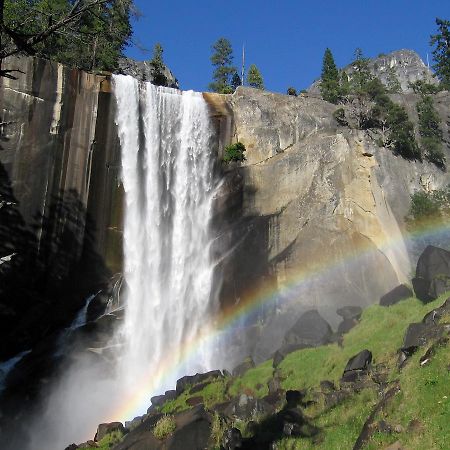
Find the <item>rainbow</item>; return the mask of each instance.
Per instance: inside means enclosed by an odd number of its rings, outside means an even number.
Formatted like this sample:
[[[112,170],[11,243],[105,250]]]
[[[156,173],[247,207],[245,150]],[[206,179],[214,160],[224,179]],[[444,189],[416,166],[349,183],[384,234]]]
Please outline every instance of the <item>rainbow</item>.
[[[288,302],[292,299],[297,299],[299,290],[309,283],[323,277],[328,278],[341,269],[343,265],[351,264],[356,265],[360,264],[370,253],[375,251],[391,249],[404,244],[411,245],[420,241],[440,240],[444,239],[450,243],[450,223],[442,220],[434,220],[423,224],[410,231],[405,235],[400,235],[386,239],[382,247],[375,248],[371,245],[363,245],[335,259],[307,269],[301,269],[292,274],[282,287],[278,286],[274,280],[247,292],[244,298],[237,304],[222,311],[203,332],[194,338],[186,342],[178,349],[165,357],[156,369],[153,367],[136,382],[132,393],[121,401],[120,405],[108,414],[110,420],[128,420],[146,409],[149,405],[151,395],[163,384],[165,379],[172,378],[174,374],[179,373],[185,364],[194,359],[199,348],[214,342],[220,337],[221,339],[234,329],[243,320],[251,319],[263,305],[269,305],[279,301]]]

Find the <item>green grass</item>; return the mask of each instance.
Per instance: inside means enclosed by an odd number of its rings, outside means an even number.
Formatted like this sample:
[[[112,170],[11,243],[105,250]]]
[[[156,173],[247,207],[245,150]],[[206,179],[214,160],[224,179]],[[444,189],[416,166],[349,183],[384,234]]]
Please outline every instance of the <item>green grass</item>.
[[[243,393],[260,398],[268,394],[268,388],[267,383],[272,377],[273,370],[272,365],[272,360],[269,360],[257,366],[248,370],[244,375],[235,379],[230,387],[229,392],[232,397]]]
[[[414,298],[402,301],[392,306],[388,307],[373,305],[364,310],[359,324],[345,335],[342,348],[335,344],[316,348],[300,350],[289,354],[281,363],[279,367],[284,378],[282,385],[283,389],[297,389],[317,386],[319,381],[327,379],[336,382],[340,379],[346,364],[351,357],[366,348],[372,352],[375,364],[384,363],[391,364],[397,350],[401,347],[406,329],[409,323],[421,321],[424,315],[431,310],[441,305],[445,299],[445,295],[430,303],[425,304]]]
[[[160,408],[160,412],[167,413],[165,414],[179,412],[190,408],[186,401],[190,398],[201,396],[203,399],[203,403],[207,409],[208,408],[227,399],[227,394],[226,379],[221,378],[212,381],[206,385],[203,389],[192,394],[189,389],[182,393],[180,396],[173,400],[168,401]]]
[[[277,443],[277,450],[319,449],[347,450],[352,448],[368,415],[377,401],[377,394],[368,388],[355,395],[334,408],[320,415],[314,420],[314,424],[321,429],[321,439],[317,442],[313,443],[310,439],[290,438],[285,438]]]
[[[338,385],[346,364],[351,357],[366,348],[372,352],[374,364],[383,364],[389,369],[389,380],[399,379],[401,389],[374,420],[384,420],[393,426],[400,425],[403,431],[399,433],[385,434],[376,431],[365,448],[373,450],[382,448],[398,440],[408,449],[440,450],[448,447],[450,436],[450,373],[447,368],[450,364],[450,349],[448,345],[439,348],[429,364],[421,367],[418,360],[427,349],[419,349],[400,372],[396,367],[397,351],[401,347],[407,326],[414,322],[420,322],[425,314],[442,304],[448,296],[447,294],[428,304],[424,304],[414,297],[388,307],[373,305],[364,310],[359,324],[344,336],[342,348],[335,344],[315,348],[299,350],[288,355],[279,366],[283,390],[309,388],[310,394],[317,389],[321,380],[331,380]],[[278,450],[310,449],[314,448],[344,450],[352,448],[367,418],[380,397],[375,389],[368,388],[330,409],[325,408],[322,401],[306,410],[313,424],[322,430],[318,443],[306,438],[286,438],[277,443]],[[245,393],[259,398],[268,394],[267,382],[273,377],[272,359],[249,370],[242,376],[232,379],[213,380],[200,391],[192,394],[189,389],[176,399],[166,403],[160,411],[170,413],[190,408],[186,402],[190,397],[201,396],[207,408]],[[408,426],[412,419],[418,419],[423,427],[423,432],[408,432]],[[246,432],[246,422],[232,424]],[[217,436],[222,432],[222,424],[217,422]],[[450,317],[444,317],[441,322],[450,321]]]
[[[176,428],[176,423],[174,417],[170,415],[165,415],[160,419],[158,420],[153,429],[153,434],[157,439],[162,440],[166,438],[174,432]]]
[[[124,436],[122,432],[118,431],[113,432],[106,435],[98,442],[96,447],[86,447],[85,450],[109,450],[115,445],[122,441],[122,440]]]

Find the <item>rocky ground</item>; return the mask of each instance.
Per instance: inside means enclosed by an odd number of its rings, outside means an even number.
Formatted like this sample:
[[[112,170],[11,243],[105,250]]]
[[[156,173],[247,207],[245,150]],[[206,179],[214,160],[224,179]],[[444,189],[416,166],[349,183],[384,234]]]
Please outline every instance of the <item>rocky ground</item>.
[[[73,444],[66,450],[108,448],[119,450],[158,449],[305,449],[312,448],[335,449],[445,449],[449,441],[450,393],[449,389],[450,365],[450,302],[447,285],[438,283],[450,279],[450,252],[430,246],[421,254],[413,283],[415,294],[406,286],[400,286],[382,297],[379,303],[363,310],[353,307],[341,308],[340,313],[343,319],[336,333],[316,311],[307,312],[292,329],[287,332],[283,346],[272,358],[256,366],[251,359],[245,360],[231,372],[217,371],[180,378],[175,390],[152,398],[147,414],[124,424],[117,422],[99,425],[95,439],[79,445]]]

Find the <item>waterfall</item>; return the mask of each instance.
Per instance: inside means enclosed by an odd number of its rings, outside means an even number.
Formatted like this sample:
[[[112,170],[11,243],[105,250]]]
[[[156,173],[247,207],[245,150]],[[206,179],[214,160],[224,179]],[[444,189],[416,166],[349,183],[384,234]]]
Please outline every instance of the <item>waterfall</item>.
[[[163,363],[168,357],[179,370],[166,370],[154,393],[173,387],[177,377],[200,370],[212,369],[212,348],[196,344],[195,361],[183,361],[182,348],[189,342],[196,342],[198,336],[206,330],[216,307],[212,292],[213,266],[210,257],[210,241],[209,227],[215,184],[213,174],[213,130],[210,122],[207,104],[200,93],[184,92],[147,83],[139,83],[131,77],[117,75],[113,79],[117,108],[116,120],[122,150],[122,175],[126,206],[124,232],[125,277],[128,287],[122,336],[124,349],[120,364],[123,369],[120,376],[131,385],[143,377],[152,375],[152,371],[165,370]]]

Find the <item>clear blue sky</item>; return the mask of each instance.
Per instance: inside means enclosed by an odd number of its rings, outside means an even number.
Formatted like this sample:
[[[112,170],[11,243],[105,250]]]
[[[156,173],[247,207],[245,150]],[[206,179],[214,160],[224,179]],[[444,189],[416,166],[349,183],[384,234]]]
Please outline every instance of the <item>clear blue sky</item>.
[[[178,78],[182,89],[206,90],[212,74],[212,67],[210,63],[211,45],[221,36],[228,38],[233,45],[235,66],[240,66],[242,43],[246,48],[246,65],[253,63],[260,68],[267,90],[284,93],[290,85],[299,90],[308,86],[320,75],[323,54],[326,47],[330,47],[339,67],[350,63],[355,47],[361,47],[366,56],[374,56],[394,50],[408,48],[417,51],[425,61],[427,52],[431,53],[428,36],[436,31],[435,21],[436,17],[450,20],[450,0],[343,0],[339,1],[309,0],[239,1],[235,0],[159,1],[134,0],[143,15],[134,25],[134,38],[151,51],[147,55],[134,46],[127,50],[128,56],[141,60],[149,59],[155,42],[160,42],[164,49],[164,60]]]

